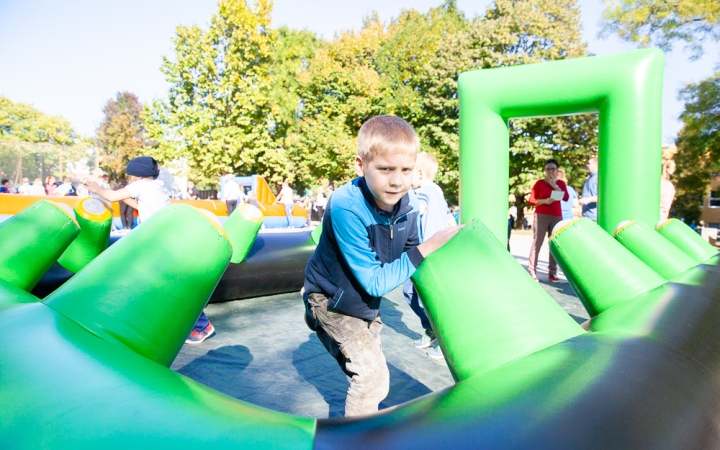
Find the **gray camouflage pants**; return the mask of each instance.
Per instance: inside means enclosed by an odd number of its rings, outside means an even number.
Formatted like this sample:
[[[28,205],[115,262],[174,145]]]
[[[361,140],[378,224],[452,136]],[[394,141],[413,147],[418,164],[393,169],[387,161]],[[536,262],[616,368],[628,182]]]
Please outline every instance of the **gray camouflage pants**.
[[[389,372],[383,352],[379,334],[383,325],[380,315],[371,322],[327,310],[328,298],[321,294],[313,293],[308,295],[308,302],[314,319],[318,337],[328,351],[337,361],[342,370],[351,378],[346,399],[345,416],[349,417],[369,414],[378,411],[379,403],[389,394]]]

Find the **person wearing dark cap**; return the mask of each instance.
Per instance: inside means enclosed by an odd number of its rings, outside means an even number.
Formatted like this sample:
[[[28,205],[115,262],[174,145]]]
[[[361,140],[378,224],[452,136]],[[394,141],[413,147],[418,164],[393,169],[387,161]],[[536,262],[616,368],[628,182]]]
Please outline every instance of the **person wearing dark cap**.
[[[115,202],[121,201],[138,210],[138,220],[140,224],[169,203],[169,198],[161,181],[157,180],[159,173],[158,163],[153,157],[142,156],[133,159],[128,164],[125,171],[129,182],[125,187],[117,190],[106,189],[94,182],[87,181],[84,183],[88,190],[107,200]],[[189,344],[200,344],[215,333],[215,329],[208,319],[204,312],[202,312],[191,334],[185,342]]]
[[[138,222],[141,223],[170,203],[162,182],[157,180],[159,173],[158,163],[153,157],[141,156],[131,160],[128,164],[125,171],[128,177],[129,184],[123,188],[116,190],[104,188],[92,181],[85,181],[84,184],[88,190],[109,201],[116,202],[122,202],[138,210]]]

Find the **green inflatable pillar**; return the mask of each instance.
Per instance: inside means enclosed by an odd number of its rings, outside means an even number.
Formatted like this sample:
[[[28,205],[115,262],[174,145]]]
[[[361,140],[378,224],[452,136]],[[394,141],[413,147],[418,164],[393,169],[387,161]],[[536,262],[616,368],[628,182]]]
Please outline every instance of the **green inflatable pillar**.
[[[80,233],[80,229],[74,217],[60,205],[49,201],[41,200],[0,224],[0,278],[11,284],[28,292],[33,288],[52,265]]]
[[[680,220],[674,219],[670,219],[658,225],[656,229],[660,234],[695,261],[697,263],[714,264],[719,250],[703,240],[701,236]],[[714,260],[710,261],[711,257]]]
[[[109,248],[44,300],[45,304],[101,338],[124,346],[143,356],[166,366],[170,365],[179,351],[226,268],[232,253],[232,248],[222,228],[192,207],[185,205],[171,205],[164,208]]]
[[[490,370],[534,352],[583,333],[582,329],[528,274],[506,249],[480,221],[475,220],[460,230],[452,240],[425,259],[412,278],[435,330],[451,372],[457,382]]]
[[[656,272],[668,281],[691,268],[697,265],[691,258],[644,222],[634,220],[621,224],[615,234],[615,239]]]
[[[603,312],[620,303],[665,284],[666,280],[639,259],[591,220],[583,218],[570,221],[562,221],[556,227],[550,242],[550,250],[591,317]]]
[[[233,246],[233,253],[230,262],[238,264],[244,261],[248,254],[252,246],[263,223],[263,213],[256,207],[247,203],[241,203],[225,222],[224,229],[228,236]]]
[[[457,82],[460,110],[460,190],[462,223],[475,218],[482,220],[501,242],[506,242],[509,168],[509,120],[515,118],[591,113],[599,112],[598,177],[599,182],[598,223],[610,234],[621,221],[633,216],[654,226],[658,219],[660,194],[662,83],[664,54],[658,49],[645,49],[605,56],[597,56],[473,71],[461,73]]]
[[[106,249],[107,249],[112,225],[112,215],[104,203],[94,198],[84,198],[78,202],[74,209],[75,217],[80,226],[81,232],[60,257],[57,262],[71,272],[76,273]]]

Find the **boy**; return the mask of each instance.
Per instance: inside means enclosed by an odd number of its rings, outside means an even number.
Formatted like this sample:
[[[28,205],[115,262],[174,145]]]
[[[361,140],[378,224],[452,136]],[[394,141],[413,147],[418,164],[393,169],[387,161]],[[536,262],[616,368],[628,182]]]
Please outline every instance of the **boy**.
[[[403,283],[412,275],[423,259],[454,236],[460,227],[445,229],[420,245],[418,204],[414,193],[409,192],[419,141],[412,127],[396,116],[377,116],[367,121],[358,133],[358,153],[355,160],[355,170],[358,177],[335,191],[326,208],[320,241],[306,268],[303,298],[306,304],[306,321],[347,376],[351,377],[346,399],[345,417],[368,414],[377,411],[379,404],[389,393],[389,373],[379,336],[382,325],[379,309],[381,297]]]
[[[83,182],[88,190],[111,202],[122,202],[138,210],[138,221],[140,225],[155,213],[169,204],[169,199],[164,189],[162,181],[157,180],[159,173],[159,167],[157,162],[153,157],[143,156],[132,159],[128,164],[125,171],[129,182],[124,188],[114,190],[101,187],[98,183],[90,181]],[[199,344],[216,332],[203,311],[186,343],[191,344]]]
[[[450,212],[441,189],[434,181],[438,166],[436,158],[427,152],[420,152],[417,157],[412,180],[412,186],[418,199],[420,216],[420,242],[424,242],[438,232],[448,227],[455,226],[455,220]],[[413,343],[417,349],[429,348],[438,342],[436,338],[418,295],[411,281],[407,280],[403,287],[403,293],[407,302],[420,319],[425,332],[421,338]],[[441,349],[437,346],[428,350],[428,356],[434,359],[444,359]]]

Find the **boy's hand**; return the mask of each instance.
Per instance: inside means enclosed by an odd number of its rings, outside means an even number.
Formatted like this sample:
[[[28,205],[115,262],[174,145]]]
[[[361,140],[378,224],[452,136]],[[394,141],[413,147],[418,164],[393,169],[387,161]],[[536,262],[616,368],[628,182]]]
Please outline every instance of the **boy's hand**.
[[[103,189],[95,182],[87,180],[83,182],[83,184],[88,190],[89,191],[95,193],[99,191],[97,190]]]
[[[423,257],[427,257],[433,252],[441,247],[456,235],[459,230],[463,228],[466,224],[455,226],[446,228],[436,233],[429,239],[418,246],[418,249],[423,256]]]

